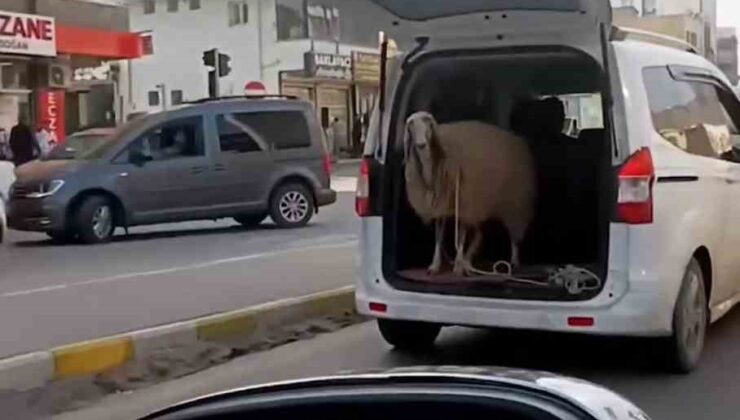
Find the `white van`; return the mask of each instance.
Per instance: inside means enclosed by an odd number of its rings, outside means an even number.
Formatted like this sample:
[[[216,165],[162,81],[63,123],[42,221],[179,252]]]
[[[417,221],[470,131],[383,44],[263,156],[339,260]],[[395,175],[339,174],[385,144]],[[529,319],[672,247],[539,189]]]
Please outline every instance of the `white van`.
[[[699,361],[707,325],[725,315],[740,299],[740,169],[732,145],[740,126],[740,103],[723,73],[678,40],[639,33],[648,42],[632,40],[627,31],[612,26],[609,0],[491,0],[443,1],[372,0],[389,13],[386,35],[406,54],[387,58],[387,41],[384,48],[383,92],[367,142],[357,191],[357,210],[363,221],[356,294],[358,312],[377,318],[384,339],[399,349],[432,345],[442,326],[459,325],[626,336],[652,337],[663,361],[674,371],[689,372]],[[511,271],[496,269],[498,275],[457,277],[447,272],[432,277],[425,272],[434,250],[434,228],[424,223],[408,204],[404,168],[405,122],[418,110],[432,114],[439,124],[464,120],[481,120],[514,132],[529,141],[537,169],[538,190],[535,214],[521,247],[521,264]],[[483,271],[490,271],[493,263],[511,257],[506,231],[494,220],[485,229],[485,243],[475,264]],[[579,119],[577,138],[561,132],[565,116]]]

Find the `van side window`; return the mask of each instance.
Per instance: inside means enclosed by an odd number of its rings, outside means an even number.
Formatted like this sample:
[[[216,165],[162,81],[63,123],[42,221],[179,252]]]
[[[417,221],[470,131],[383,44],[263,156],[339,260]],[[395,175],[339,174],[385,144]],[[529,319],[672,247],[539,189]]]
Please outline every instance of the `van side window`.
[[[148,157],[153,161],[163,161],[181,158],[205,156],[205,145],[204,141],[202,117],[190,117],[173,120],[150,129],[130,144],[122,154],[116,159],[117,163],[127,161],[132,152],[138,152]]]
[[[268,111],[266,112],[242,113],[233,114],[234,118],[246,126],[252,128],[263,139],[277,150],[285,150],[309,147],[311,143],[311,139],[308,124],[302,111]]]
[[[721,96],[725,93],[717,86],[709,82],[677,80],[673,78],[666,67],[645,68],[643,72],[644,83],[647,91],[654,128],[668,141],[674,145],[690,153],[707,157],[721,158],[732,149],[730,141],[731,136],[738,134],[737,125],[724,105]]]
[[[216,117],[220,148],[221,152],[240,153],[262,152],[268,150],[268,147],[258,133],[246,123],[243,120],[240,116],[249,114],[224,114]]]

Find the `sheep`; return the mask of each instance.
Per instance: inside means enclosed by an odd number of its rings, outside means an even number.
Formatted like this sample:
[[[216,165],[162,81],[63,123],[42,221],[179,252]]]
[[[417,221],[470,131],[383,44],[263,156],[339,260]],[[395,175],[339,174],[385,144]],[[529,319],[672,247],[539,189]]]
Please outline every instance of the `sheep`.
[[[435,223],[435,245],[433,258],[428,270],[429,274],[437,274],[441,271],[445,220],[455,216],[456,187],[459,175],[459,215],[460,231],[453,271],[457,276],[473,273],[472,260],[480,245],[482,238],[480,225],[488,220],[497,219],[507,228],[511,242],[511,265],[519,266],[519,246],[533,217],[536,193],[536,176],[533,156],[526,141],[509,132],[492,125],[477,121],[464,121],[438,125],[433,116],[426,112],[416,112],[407,119],[404,146],[406,193],[409,203],[425,224]],[[470,246],[465,250],[466,240],[471,229],[473,234]]]

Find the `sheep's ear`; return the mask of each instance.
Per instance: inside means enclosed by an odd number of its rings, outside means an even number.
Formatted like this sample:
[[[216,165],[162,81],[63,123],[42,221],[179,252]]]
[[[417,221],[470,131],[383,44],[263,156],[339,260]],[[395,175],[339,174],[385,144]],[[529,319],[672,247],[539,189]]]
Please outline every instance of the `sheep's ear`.
[[[403,141],[404,158],[404,162],[406,162],[407,161],[410,154],[410,149],[412,144],[411,137],[411,131],[408,123],[407,123],[404,129],[405,129],[405,133]]]

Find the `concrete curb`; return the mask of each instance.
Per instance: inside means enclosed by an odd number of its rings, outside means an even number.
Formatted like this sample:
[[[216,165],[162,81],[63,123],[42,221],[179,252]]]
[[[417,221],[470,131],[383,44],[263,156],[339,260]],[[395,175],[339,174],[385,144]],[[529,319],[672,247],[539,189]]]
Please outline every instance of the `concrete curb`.
[[[112,372],[124,366],[146,361],[150,356],[173,349],[186,349],[209,343],[214,343],[228,347],[248,348],[277,330],[311,319],[350,316],[355,314],[354,287],[349,286],[342,288],[299,297],[280,300],[243,309],[93,340],[63,346],[49,350],[0,359],[0,391],[23,391],[43,387],[52,383],[69,379],[94,377],[100,374]]]

